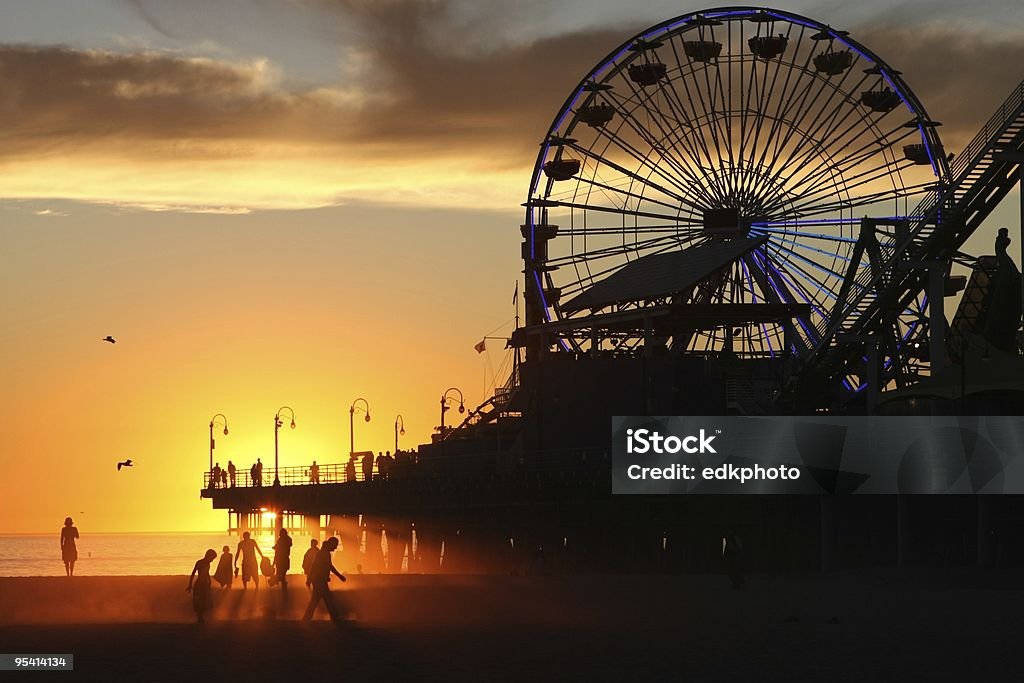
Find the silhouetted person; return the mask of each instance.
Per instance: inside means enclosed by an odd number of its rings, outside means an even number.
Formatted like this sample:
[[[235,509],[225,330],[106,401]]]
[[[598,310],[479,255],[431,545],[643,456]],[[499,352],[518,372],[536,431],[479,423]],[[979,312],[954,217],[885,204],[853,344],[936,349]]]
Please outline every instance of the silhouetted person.
[[[243,532],[243,539],[238,544],[234,561],[236,567],[240,557],[242,561],[242,572],[243,590],[247,588],[248,579],[252,579],[256,590],[258,590],[259,580],[259,567],[256,558],[257,553],[262,559],[264,556],[255,540],[251,538],[250,531]]]
[[[236,485],[236,468],[232,461],[229,460],[227,469],[230,481],[230,485],[233,489]]]
[[[221,480],[221,468],[217,462],[212,469],[211,486],[212,488],[216,488],[219,484]]]
[[[71,517],[67,517],[64,522],[64,526],[61,531],[60,544],[62,557],[66,570],[67,577],[73,576],[74,566],[77,559],[77,551],[76,540],[80,537],[77,528],[73,526],[73,521]]]
[[[319,473],[319,467],[314,459],[310,468],[309,475],[311,484],[320,484]]]
[[[252,486],[258,486],[257,479],[257,468],[255,462],[250,469],[250,482]]]
[[[312,565],[309,579],[313,590],[310,600],[302,620],[310,620],[319,602],[323,600],[332,621],[338,623],[342,617],[330,591],[328,585],[331,573],[335,574],[341,581],[346,581],[345,577],[333,567],[331,560],[331,554],[338,546],[338,541],[336,537],[331,537],[325,541],[316,556]]]
[[[372,481],[372,476],[374,457],[372,451],[368,451],[362,458],[361,462],[363,474],[363,480],[367,482]]]
[[[740,589],[745,581],[742,572],[743,550],[743,545],[741,540],[738,535],[733,534],[723,538],[723,560],[725,571],[731,582],[733,589]]]
[[[1021,283],[1020,272],[1007,251],[1012,241],[1009,237],[1007,228],[1000,228],[995,243],[996,260],[997,266],[985,299],[985,314],[979,322],[986,340],[994,347],[1004,352],[1017,353],[1017,333],[1021,319]]]
[[[314,538],[315,539],[311,539],[310,547],[303,556],[302,567],[305,578],[306,587],[311,588],[310,572],[314,561],[319,550],[318,544],[318,540]]]
[[[233,558],[228,545],[223,546],[223,547],[216,571],[213,578],[219,583],[222,588],[230,588],[233,582]]]
[[[197,615],[197,623],[203,622],[205,612],[212,608],[212,598],[210,568],[211,564],[217,557],[216,550],[208,549],[203,558],[197,561],[192,571],[186,591],[193,593],[193,605]],[[195,578],[195,585],[192,584]]]
[[[221,485],[223,488],[227,488],[228,475],[226,469],[222,469],[221,474]]]
[[[262,487],[263,481],[263,465],[261,459],[257,458],[256,469],[257,485]]]
[[[290,568],[290,553],[292,545],[292,539],[288,534],[286,529],[282,528],[280,531],[279,537],[273,547],[274,553],[274,564],[276,579],[281,585],[282,590],[286,592],[287,586],[286,577],[288,569]]]
[[[349,460],[346,464],[345,471],[345,482],[351,482],[356,481],[357,474],[356,476],[355,454],[351,455]]]

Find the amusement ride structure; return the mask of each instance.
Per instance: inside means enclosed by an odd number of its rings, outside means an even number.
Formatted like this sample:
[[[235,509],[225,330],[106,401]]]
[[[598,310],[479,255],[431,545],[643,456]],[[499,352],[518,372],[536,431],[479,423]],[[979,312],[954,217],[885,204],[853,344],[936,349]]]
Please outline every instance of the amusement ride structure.
[[[951,276],[953,262],[979,269],[979,259],[960,249],[1017,181],[1015,153],[1024,145],[1024,89],[1019,86],[968,147],[954,155],[941,144],[938,127],[897,69],[845,32],[791,13],[771,9],[734,7],[688,14],[654,26],[622,44],[583,77],[557,113],[543,141],[531,179],[522,229],[527,322],[513,337],[528,362],[554,353],[579,356],[728,356],[755,368],[762,359],[780,365],[772,383],[760,387],[747,372],[745,412],[759,413],[871,409],[879,392],[908,386],[958,360],[962,343],[984,312],[976,305],[971,319],[958,319],[951,339],[943,302],[963,289],[967,278]]]
[[[305,526],[349,535],[355,546],[375,549],[386,525],[389,543],[435,567],[462,550],[504,568],[524,537],[580,567],[717,568],[720,524],[746,529],[745,538],[762,540],[759,565],[768,568],[914,559],[929,550],[907,531],[914,513],[901,495],[894,526],[887,497],[866,496],[839,503],[825,477],[818,496],[660,496],[610,496],[611,416],[701,415],[914,414],[981,415],[1024,410],[1024,368],[1020,367],[1021,277],[1006,248],[1013,240],[1001,229],[993,255],[969,255],[964,245],[1024,174],[1024,83],[1020,84],[968,145],[958,152],[943,147],[938,127],[898,70],[846,32],[795,14],[766,8],[730,7],[687,14],[656,25],[615,48],[574,86],[543,137],[530,181],[521,224],[525,318],[509,339],[515,361],[509,381],[454,427],[443,424],[450,395],[441,396],[441,426],[431,439],[387,473],[323,464],[313,485],[305,468],[274,469],[275,485],[220,488],[207,474],[203,494],[245,529],[259,523],[264,509]],[[990,497],[948,496],[927,514],[948,535],[954,527],[975,540],[978,563],[994,556]],[[1000,496],[1000,514],[1024,527],[1024,509],[1014,496]],[[984,383],[966,371],[974,358],[1000,357]],[[946,299],[959,295],[954,316],[947,320]],[[913,397],[894,412],[899,396]]]

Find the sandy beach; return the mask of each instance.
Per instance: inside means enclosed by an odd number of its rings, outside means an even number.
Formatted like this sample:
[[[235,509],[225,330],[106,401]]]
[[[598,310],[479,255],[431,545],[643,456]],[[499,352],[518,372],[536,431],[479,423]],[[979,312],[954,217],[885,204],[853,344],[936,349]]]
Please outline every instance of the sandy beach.
[[[862,572],[782,577],[752,577],[743,591],[732,591],[721,576],[453,577],[425,576],[354,576],[340,593],[354,616],[338,629],[323,617],[309,624],[298,621],[307,596],[297,577],[287,605],[277,590],[232,590],[220,596],[211,623],[195,626],[184,577],[52,578],[0,579],[0,641],[5,652],[75,654],[75,673],[34,673],[31,680],[146,681],[181,680],[282,680],[293,676],[302,680],[644,680],[917,680],[1002,680],[1011,674],[1024,598],[1018,574],[928,573]]]

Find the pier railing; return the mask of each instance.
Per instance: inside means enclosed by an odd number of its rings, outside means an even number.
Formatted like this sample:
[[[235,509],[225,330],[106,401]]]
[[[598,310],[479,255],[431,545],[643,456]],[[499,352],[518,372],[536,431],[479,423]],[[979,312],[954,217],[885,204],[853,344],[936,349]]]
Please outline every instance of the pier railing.
[[[463,478],[467,476],[490,476],[496,474],[566,473],[610,466],[610,453],[605,448],[543,450],[510,453],[506,452],[479,453],[419,459],[416,454],[408,454],[401,459],[391,461],[382,473],[375,464],[368,477],[358,458],[354,472],[346,463],[319,464],[319,477],[314,477],[310,465],[279,468],[281,486],[339,484],[359,482],[426,478]],[[237,470],[234,488],[267,487],[274,485],[274,468],[264,468],[262,480],[254,482],[249,469]],[[203,479],[203,489],[233,488],[229,477],[226,485],[220,481],[211,486],[212,472],[205,472]]]

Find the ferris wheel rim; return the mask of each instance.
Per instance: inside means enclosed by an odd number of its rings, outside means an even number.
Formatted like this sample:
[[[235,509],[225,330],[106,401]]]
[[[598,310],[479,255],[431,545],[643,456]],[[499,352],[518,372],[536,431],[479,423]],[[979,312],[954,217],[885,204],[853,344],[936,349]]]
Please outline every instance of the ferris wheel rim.
[[[828,25],[798,14],[770,8],[746,6],[729,6],[691,12],[666,20],[639,32],[608,53],[572,89],[554,118],[541,145],[530,181],[526,210],[527,241],[530,257],[534,257],[536,220],[535,209],[550,197],[551,178],[542,196],[537,193],[543,177],[543,162],[547,158],[556,134],[564,130],[563,125],[582,97],[586,96],[586,85],[608,78],[609,68],[621,73],[630,62],[617,62],[632,46],[664,36],[680,34],[687,23],[724,20],[746,20],[757,15],[771,17],[771,21],[787,22],[823,33],[831,40],[836,40],[878,68],[881,75],[917,121],[929,122],[926,109],[898,72],[872,50],[844,32],[835,30]],[[937,185],[947,181],[949,176],[948,161],[941,152],[941,144],[932,127],[921,124],[919,130],[924,145],[927,149]],[[525,276],[534,280],[544,322],[553,322],[552,306],[545,298],[543,277],[551,278],[542,271],[528,266],[524,270]],[[579,119],[572,119],[569,130],[579,124]],[[569,350],[564,340],[558,339],[564,349]]]

